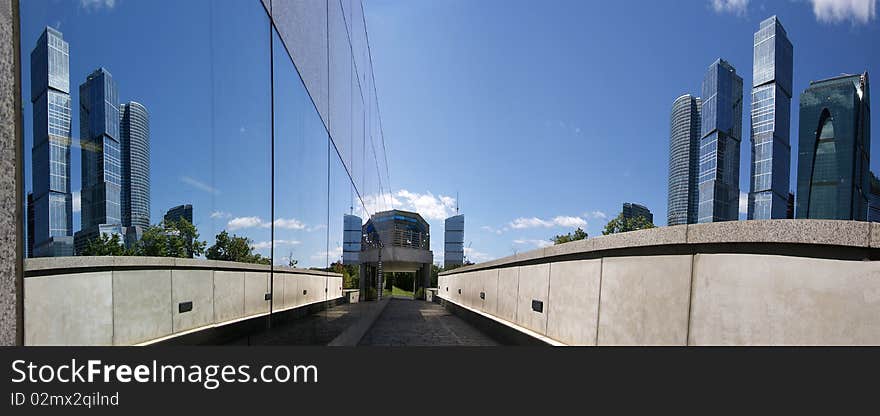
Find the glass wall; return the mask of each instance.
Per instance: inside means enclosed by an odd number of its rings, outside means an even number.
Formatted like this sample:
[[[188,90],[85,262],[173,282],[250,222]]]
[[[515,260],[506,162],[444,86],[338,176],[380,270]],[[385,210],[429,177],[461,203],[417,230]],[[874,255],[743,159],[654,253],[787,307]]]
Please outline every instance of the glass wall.
[[[95,256],[178,257],[257,264],[270,266],[269,281],[282,267],[342,272],[343,215],[354,214],[366,220],[374,212],[390,209],[390,180],[361,1],[335,0],[300,2],[261,0],[217,1],[212,0],[129,2],[62,2],[37,0],[21,2],[22,93],[25,125],[24,138],[25,207],[28,257]],[[143,108],[137,130],[147,136],[147,174],[121,178],[104,174],[107,150],[125,152],[130,135],[106,134],[102,143],[95,141],[82,117],[95,101],[117,108]],[[147,192],[149,225],[134,225],[120,219],[145,214],[122,212],[83,222],[84,205],[100,192],[103,204],[129,209],[138,205],[121,199],[132,193],[105,191],[121,182]],[[114,82],[114,94],[83,87],[96,71]],[[357,266],[346,272],[345,286],[357,287]],[[123,165],[111,172],[131,172],[125,153],[115,159]],[[116,129],[126,120],[110,115],[101,120]],[[324,299],[332,292],[325,286]]]

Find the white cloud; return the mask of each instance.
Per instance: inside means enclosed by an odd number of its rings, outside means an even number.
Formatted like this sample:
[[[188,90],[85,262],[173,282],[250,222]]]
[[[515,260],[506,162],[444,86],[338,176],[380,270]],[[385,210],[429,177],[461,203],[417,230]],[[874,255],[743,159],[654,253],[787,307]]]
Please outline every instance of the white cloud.
[[[215,219],[221,219],[230,218],[231,214],[226,212],[220,211],[214,211],[210,214],[210,218]]]
[[[253,216],[249,217],[237,217],[230,220],[227,224],[227,228],[231,231],[244,228],[263,227],[264,221],[258,217]]]
[[[740,192],[739,199],[739,214],[747,214],[748,210],[748,194],[744,192]]]
[[[748,6],[749,0],[711,0],[711,5],[715,12],[720,13],[732,13],[740,16],[745,15]]]
[[[603,220],[608,218],[607,214],[605,212],[598,210],[594,210],[594,211],[584,214],[585,217],[591,217],[595,219],[601,219]]]
[[[468,261],[475,262],[475,263],[484,262],[490,260],[491,256],[485,253],[477,251],[467,246],[464,250],[464,254]]]
[[[78,191],[74,191],[72,194],[72,211],[75,212],[80,212],[81,210],[81,193]]]
[[[548,240],[530,239],[517,239],[512,241],[514,244],[523,245],[531,245],[537,248],[541,248],[553,245],[553,242]]]
[[[480,228],[485,231],[499,235],[503,233],[504,229],[497,229],[490,226],[481,226]]]
[[[260,227],[261,228],[269,228],[272,223],[255,216],[250,216],[246,217],[236,217],[227,222],[227,227],[230,231],[239,229]],[[323,228],[323,226],[316,226],[312,228],[308,228],[306,224],[294,218],[279,218],[274,221],[274,226],[278,229],[299,230],[306,229],[310,231]],[[216,212],[211,215],[213,218],[219,218],[226,213]],[[214,215],[215,213],[219,215],[216,217]]]
[[[394,193],[369,194],[362,197],[366,210],[365,214],[364,208],[356,207],[356,214],[365,218],[368,214],[390,210],[392,207],[403,210],[417,212],[427,220],[442,220],[455,214],[456,199],[442,194],[436,196],[429,191],[424,193],[412,192],[402,189]]]
[[[547,220],[536,217],[521,217],[514,220],[507,225],[512,229],[519,229],[543,227],[547,228],[555,226],[571,228],[572,227],[584,227],[588,224],[583,218],[572,216],[557,216],[551,220]]]
[[[301,242],[296,240],[290,240],[276,239],[274,241],[275,247],[284,246],[289,246],[301,244]],[[270,248],[272,245],[272,241],[263,241],[252,244],[252,248],[257,250]]]
[[[182,182],[202,191],[216,195],[220,194],[219,190],[205,183],[191,177],[187,176],[182,176],[178,179]]]
[[[83,8],[88,11],[98,10],[103,8],[112,9],[116,6],[116,0],[80,0],[79,5]]]
[[[812,4],[814,14],[818,21],[825,23],[837,23],[848,20],[854,23],[866,24],[876,17],[877,4],[877,0],[810,0]]]
[[[329,257],[331,263],[342,257],[343,249],[341,245],[339,245],[329,251],[320,251],[311,256],[311,260],[319,261],[325,259]]]

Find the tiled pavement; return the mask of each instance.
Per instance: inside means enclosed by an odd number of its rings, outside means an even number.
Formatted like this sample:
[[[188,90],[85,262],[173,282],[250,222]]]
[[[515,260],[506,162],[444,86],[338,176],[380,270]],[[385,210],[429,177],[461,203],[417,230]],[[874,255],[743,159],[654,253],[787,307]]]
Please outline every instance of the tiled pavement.
[[[438,304],[417,300],[393,298],[374,324],[361,340],[359,345],[386,346],[493,346],[499,344]]]

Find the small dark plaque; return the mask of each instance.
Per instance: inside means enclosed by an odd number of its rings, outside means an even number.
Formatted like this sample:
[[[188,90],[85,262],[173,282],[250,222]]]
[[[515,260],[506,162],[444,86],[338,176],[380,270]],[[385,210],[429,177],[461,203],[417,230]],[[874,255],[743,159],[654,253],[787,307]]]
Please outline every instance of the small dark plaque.
[[[533,311],[541,313],[543,313],[543,301],[537,300],[532,300],[532,307]]]
[[[480,297],[481,299],[485,299],[485,292],[480,292]]]
[[[326,286],[325,289],[325,293],[328,292],[328,288]]]
[[[459,287],[458,292],[458,294],[461,294],[461,290]]]
[[[179,303],[178,307],[179,313],[183,313],[191,311],[193,307],[193,302],[191,301],[186,301],[188,302],[183,302]]]
[[[446,287],[446,288],[447,293],[449,288],[447,287]]]
[[[307,294],[307,290],[304,289],[303,291],[303,295],[306,295]]]
[[[264,300],[269,301],[271,298],[271,293],[266,293],[264,296]]]

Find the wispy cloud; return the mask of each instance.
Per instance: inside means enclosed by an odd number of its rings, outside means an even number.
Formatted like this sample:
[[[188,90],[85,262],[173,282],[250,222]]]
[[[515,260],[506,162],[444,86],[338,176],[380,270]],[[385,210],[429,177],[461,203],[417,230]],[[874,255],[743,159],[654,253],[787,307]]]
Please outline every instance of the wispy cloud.
[[[541,227],[548,228],[556,226],[563,227],[587,227],[587,222],[583,218],[574,216],[557,216],[552,219],[543,219],[536,217],[521,217],[514,220],[508,224],[508,228],[515,229],[536,228]]]
[[[599,210],[595,210],[588,213],[584,214],[584,217],[591,217],[589,218],[604,220],[608,218],[608,215],[604,212]]]
[[[464,254],[467,259],[472,262],[478,263],[487,261],[491,259],[491,256],[486,253],[481,252],[476,250],[469,247],[465,247],[464,250]]]
[[[489,226],[481,226],[480,229],[485,231],[499,235],[500,235],[505,231],[508,229],[506,227],[497,229],[493,227]]]
[[[517,239],[512,242],[518,245],[529,245],[533,246],[537,248],[541,248],[553,245],[553,242],[548,240],[530,239]]]
[[[221,211],[214,211],[210,214],[210,218],[215,219],[221,219],[230,218],[232,215],[230,213]]]
[[[216,195],[220,194],[219,190],[201,181],[191,177],[187,176],[181,176],[179,179],[180,181],[197,189],[202,191]]]
[[[76,191],[72,192],[72,211],[75,212],[80,212],[81,210],[81,194],[79,191]]]
[[[710,3],[716,13],[730,13],[741,16],[745,15],[749,4],[749,0],[711,0]]]
[[[273,223],[256,216],[248,216],[246,217],[235,217],[228,221],[227,227],[230,231],[239,229],[254,228],[269,228]],[[275,228],[294,230],[301,230],[305,229],[316,230],[323,228],[320,226],[316,226],[312,228],[307,227],[307,225],[299,220],[292,218],[279,218],[274,221]]]
[[[329,257],[330,263],[342,257],[343,249],[341,245],[339,245],[329,251],[321,251],[317,252],[311,256],[310,255],[311,259],[315,261],[319,261],[325,259]]]
[[[374,213],[388,210],[392,207],[399,209],[416,212],[427,220],[442,220],[455,214],[456,198],[440,194],[436,195],[429,191],[422,193],[409,191],[405,189],[401,189],[393,194],[389,193],[371,194],[363,196],[364,205],[367,213],[365,213],[363,208],[357,206],[356,211],[358,215],[365,216],[369,213]]]
[[[289,246],[298,245],[302,243],[297,240],[293,240],[275,239],[274,242],[275,247],[284,246]],[[251,245],[252,248],[257,250],[266,249],[272,247],[272,241],[261,241]]]
[[[809,0],[811,1],[814,14],[817,20],[824,23],[837,23],[846,21],[850,21],[854,24],[865,24],[873,20],[876,16],[877,4],[877,0]]]
[[[117,4],[116,0],[80,0],[79,3],[80,7],[88,11],[94,11],[102,9],[113,9]]]

